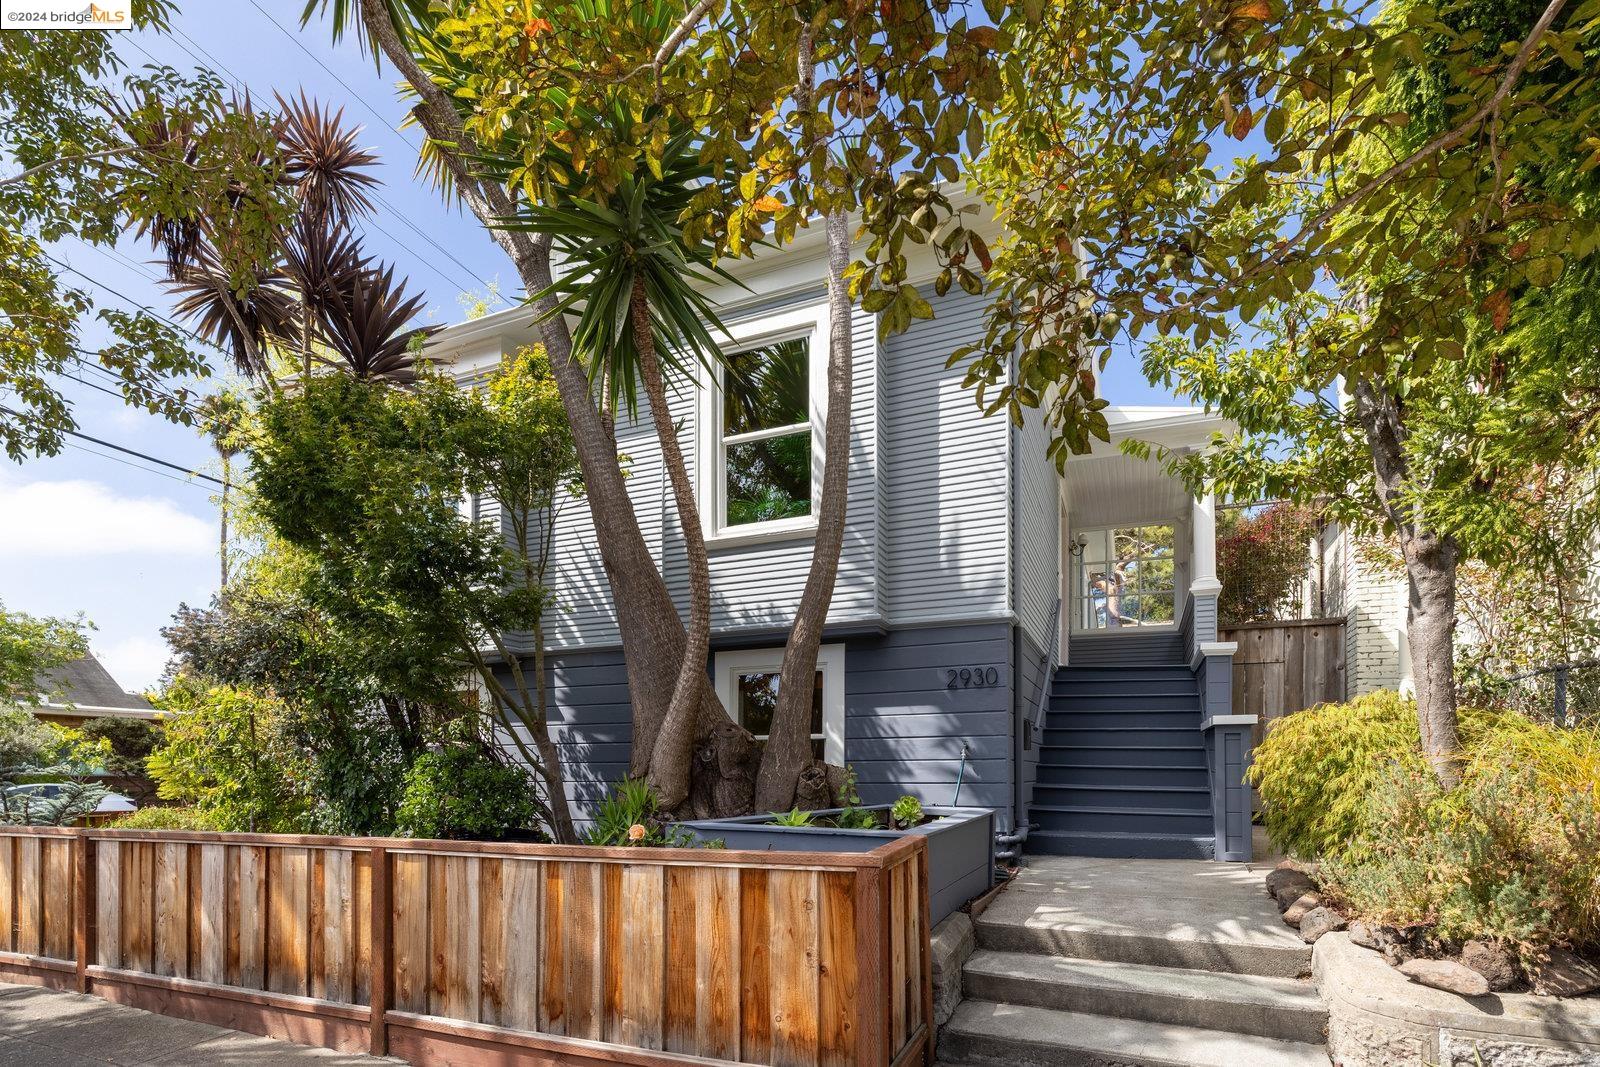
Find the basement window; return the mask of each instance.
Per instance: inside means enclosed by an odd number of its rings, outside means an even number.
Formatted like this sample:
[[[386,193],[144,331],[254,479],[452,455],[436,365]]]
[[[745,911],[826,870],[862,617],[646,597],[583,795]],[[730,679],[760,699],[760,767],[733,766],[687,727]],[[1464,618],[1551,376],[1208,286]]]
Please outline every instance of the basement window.
[[[719,697],[731,716],[761,741],[767,738],[777,704],[784,649],[779,648],[720,652],[715,655],[714,677]],[[813,695],[811,733],[814,756],[836,765],[844,764],[844,645],[834,644],[819,648]]]

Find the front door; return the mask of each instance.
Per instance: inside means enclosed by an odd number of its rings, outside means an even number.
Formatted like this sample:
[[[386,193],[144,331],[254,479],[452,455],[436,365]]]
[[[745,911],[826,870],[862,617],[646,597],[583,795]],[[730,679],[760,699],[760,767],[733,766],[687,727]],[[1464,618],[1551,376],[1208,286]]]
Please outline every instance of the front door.
[[[1175,528],[1171,523],[1080,531],[1073,545],[1073,631],[1080,633],[1111,633],[1156,627],[1173,627],[1176,623],[1176,573]]]

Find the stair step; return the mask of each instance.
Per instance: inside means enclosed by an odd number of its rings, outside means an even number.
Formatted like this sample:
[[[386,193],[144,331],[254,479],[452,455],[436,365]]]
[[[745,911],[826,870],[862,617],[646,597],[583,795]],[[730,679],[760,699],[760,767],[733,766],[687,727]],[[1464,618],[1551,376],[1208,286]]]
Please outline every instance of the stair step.
[[[1109,764],[1119,763],[1152,767],[1205,768],[1205,752],[1203,744],[1143,744],[1132,741],[1117,744],[1065,744],[1047,743],[1040,746],[1042,765],[1054,764],[1059,765],[1103,760]]]
[[[1215,854],[1215,833],[1190,836],[1181,834],[1074,831],[1057,831],[1037,829],[1030,832],[1026,842],[1026,852],[1035,855],[1057,855],[1107,858],[1186,859],[1213,859]]]
[[[1057,757],[1041,761],[1037,773],[1037,785],[1183,786],[1206,789],[1209,785],[1206,769],[1199,758],[1187,766],[1169,764],[1110,762],[1080,762],[1082,755],[1074,753],[1072,763]]]
[[[1210,816],[1210,788],[1205,786],[1114,784],[1066,784],[1039,782],[1034,787],[1034,807],[1064,806],[1079,807],[1104,806],[1120,810],[1126,807],[1141,810],[1180,810],[1186,813]]]
[[[1070,805],[1033,803],[1029,808],[1029,818],[1043,830],[1172,834],[1184,836],[1197,836],[1214,832],[1212,812],[1205,808],[1147,807],[1094,804]]]
[[[1158,744],[1170,740],[1199,742],[1201,738],[1198,721],[1191,726],[1142,726],[1138,725],[1065,727],[1045,726],[1043,740],[1046,747],[1063,746],[1069,748],[1088,746],[1123,747],[1127,745]]]
[[[1047,727],[1084,727],[1167,726],[1199,729],[1201,718],[1198,709],[1192,705],[1185,708],[1159,709],[1066,709],[1052,706],[1047,712],[1045,722]]]
[[[1134,695],[1198,697],[1198,689],[1193,678],[1182,680],[1147,679],[1130,670],[1128,677],[1115,681],[1103,679],[1063,679],[1058,677],[1052,684],[1052,697],[1091,698],[1099,696],[1116,697]]]
[[[1324,1038],[1328,1012],[1309,981],[987,950],[980,950],[968,959],[963,971],[965,995],[971,999],[1210,1029],[1297,1042],[1320,1043]]]
[[[1120,680],[1131,675],[1143,678],[1193,681],[1194,673],[1188,664],[1175,664],[1161,665],[1141,664],[1132,668],[1115,665],[1087,665],[1069,664],[1057,668],[1054,676],[1058,679],[1106,680],[1113,681]]]
[[[1065,696],[1051,696],[1048,706],[1054,712],[1199,712],[1201,699],[1193,693],[1157,693],[1085,694],[1072,693]]]
[[[1108,1064],[1168,1067],[1328,1067],[1327,1052],[1315,1045],[1172,1024],[1121,1019],[1022,1005],[1008,1005],[976,1000],[962,1001],[949,1023],[939,1030],[939,1058],[948,1063],[1004,1065],[1010,1067],[1080,1067]]]

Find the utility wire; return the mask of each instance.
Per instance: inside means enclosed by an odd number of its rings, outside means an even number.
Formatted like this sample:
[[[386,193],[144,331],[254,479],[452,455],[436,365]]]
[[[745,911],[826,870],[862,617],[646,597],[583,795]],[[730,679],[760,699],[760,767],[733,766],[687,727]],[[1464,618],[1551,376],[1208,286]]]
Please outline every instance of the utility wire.
[[[200,489],[209,493],[207,487],[198,484],[189,477],[180,477],[121,457],[98,451],[90,447],[69,441],[66,446],[81,453],[124,465],[151,475],[167,479],[177,483]]]
[[[224,484],[220,479],[155,456],[83,433],[78,430],[63,428],[60,432],[79,439],[180,472],[190,477],[205,480],[220,486]],[[25,414],[0,406],[0,411],[13,417],[26,419]]]

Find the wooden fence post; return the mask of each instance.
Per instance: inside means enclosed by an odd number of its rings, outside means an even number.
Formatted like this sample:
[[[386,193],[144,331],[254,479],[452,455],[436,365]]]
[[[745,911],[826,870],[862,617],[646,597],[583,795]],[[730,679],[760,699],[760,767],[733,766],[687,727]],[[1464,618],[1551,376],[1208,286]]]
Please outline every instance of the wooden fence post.
[[[383,846],[375,846],[370,850],[371,889],[370,937],[371,941],[370,1010],[370,1051],[373,1056],[386,1056],[388,1051],[386,1015],[391,999],[393,941],[392,936],[392,895],[388,849]]]
[[[864,1067],[885,1067],[890,1055],[887,1010],[887,992],[890,979],[888,968],[888,915],[884,905],[885,869],[863,866],[854,869],[854,912],[857,947],[859,1023],[860,1029],[856,1039],[857,1063]]]
[[[922,1013],[925,1031],[924,1063],[929,1067],[933,1067],[936,1060],[936,1029],[933,1012],[931,952],[931,896],[928,878],[928,853],[925,839],[919,839],[916,860],[918,875],[918,896],[920,940]]]
[[[81,994],[88,993],[89,983],[87,973],[91,941],[91,920],[94,910],[95,883],[92,866],[94,858],[92,844],[85,831],[78,831],[73,840],[74,863],[73,916],[76,990]]]

